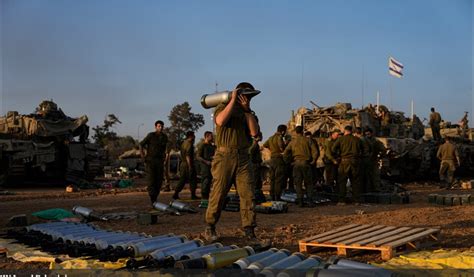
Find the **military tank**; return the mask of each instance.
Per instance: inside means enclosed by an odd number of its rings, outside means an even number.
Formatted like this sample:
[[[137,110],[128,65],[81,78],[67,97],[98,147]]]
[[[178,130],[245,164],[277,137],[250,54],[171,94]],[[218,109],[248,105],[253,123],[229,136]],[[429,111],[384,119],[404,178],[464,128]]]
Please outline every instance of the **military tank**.
[[[34,113],[26,115],[20,114],[16,111],[10,111],[4,116],[0,117],[0,184],[6,185],[32,181],[37,182],[49,181],[70,182],[74,183],[85,180],[91,180],[101,172],[103,162],[101,158],[103,153],[99,146],[88,142],[89,128],[87,124],[88,119],[86,115],[75,118],[68,117],[53,101],[42,101]]]
[[[426,178],[438,178],[439,161],[436,157],[439,142],[434,141],[429,134],[425,134],[425,127],[420,119],[415,115],[411,118],[406,117],[402,111],[391,111],[383,105],[377,106],[369,105],[362,109],[354,109],[350,103],[338,103],[334,106],[320,107],[312,101],[313,107],[309,108],[303,107],[292,113],[291,117],[288,123],[288,130],[291,134],[296,126],[302,125],[305,131],[309,131],[320,141],[320,151],[324,151],[322,143],[334,129],[342,130],[348,125],[354,127],[371,128],[379,141],[385,146],[386,152],[381,159],[380,164],[382,177],[398,181],[416,179],[421,177]],[[473,174],[474,166],[474,143],[469,138],[455,139],[457,147],[461,156],[461,165],[457,173]],[[322,154],[317,165],[323,167]]]

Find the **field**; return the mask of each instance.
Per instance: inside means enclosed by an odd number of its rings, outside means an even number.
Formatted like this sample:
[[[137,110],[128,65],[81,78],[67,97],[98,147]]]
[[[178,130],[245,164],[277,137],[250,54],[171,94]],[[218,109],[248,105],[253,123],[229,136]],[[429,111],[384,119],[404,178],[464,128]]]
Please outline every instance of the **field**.
[[[298,240],[351,223],[379,225],[441,227],[441,236],[440,247],[447,249],[468,249],[474,246],[474,205],[466,206],[440,206],[428,203],[428,194],[441,192],[436,183],[410,183],[404,185],[410,192],[411,203],[398,205],[355,205],[337,206],[333,204],[324,205],[313,208],[300,208],[291,204],[287,214],[257,214],[257,236],[264,239],[270,239],[275,247],[288,249],[292,251],[298,251]],[[104,212],[147,211],[151,208],[145,188],[142,180],[138,180],[136,187],[132,189],[114,190],[86,190],[75,193],[66,193],[63,188],[53,187],[40,188],[26,187],[8,190],[15,192],[15,195],[0,196],[0,225],[4,227],[11,216],[53,208],[71,209],[76,204]],[[143,232],[154,235],[169,233],[184,234],[190,238],[201,238],[205,225],[204,218],[205,210],[199,209],[198,213],[179,216],[165,215],[160,216],[156,225],[141,226],[133,219],[99,222],[98,225],[109,229]],[[246,244],[241,238],[239,212],[223,212],[221,219],[216,228],[225,245],[236,244],[242,246]],[[24,264],[0,257],[0,268],[16,269],[20,268],[43,267],[44,265]],[[379,254],[361,254],[351,258],[361,261],[380,261]],[[172,192],[163,192],[160,196],[160,200],[166,203],[170,201]],[[190,199],[190,192],[186,188],[181,194],[182,200]],[[335,254],[329,251],[317,253],[324,257]],[[474,193],[470,191],[449,191],[449,193]],[[197,208],[199,201],[189,202]]]

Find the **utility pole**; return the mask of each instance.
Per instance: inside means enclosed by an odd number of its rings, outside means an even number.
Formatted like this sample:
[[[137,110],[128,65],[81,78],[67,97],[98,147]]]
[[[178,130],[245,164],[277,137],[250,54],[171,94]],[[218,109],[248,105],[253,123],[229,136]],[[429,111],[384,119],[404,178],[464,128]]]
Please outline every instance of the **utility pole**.
[[[137,139],[139,143],[140,141],[140,127],[145,125],[143,124],[145,123],[142,123],[138,125],[137,130]]]

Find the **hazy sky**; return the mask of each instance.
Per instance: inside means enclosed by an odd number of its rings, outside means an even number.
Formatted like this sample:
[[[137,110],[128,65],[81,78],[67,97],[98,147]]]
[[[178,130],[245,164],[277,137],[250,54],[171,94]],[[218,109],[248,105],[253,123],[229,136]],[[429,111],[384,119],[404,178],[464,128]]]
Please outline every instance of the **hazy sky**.
[[[212,128],[210,110],[203,109],[199,102],[201,94],[214,92],[217,81],[219,90],[231,89],[240,81],[248,81],[263,92],[251,102],[259,118],[265,138],[271,135],[278,124],[287,123],[292,111],[303,105],[310,107],[309,99],[324,107],[339,102],[350,102],[356,107],[375,101],[376,91],[380,91],[382,103],[409,114],[411,99],[415,101],[415,111],[421,118],[428,117],[430,106],[436,107],[445,119],[457,122],[465,111],[473,112],[473,6],[470,0],[389,0],[265,1],[230,1],[64,0],[0,0],[1,38],[1,115],[12,110],[30,114],[42,99],[52,99],[70,116],[88,115],[91,127],[100,124],[107,113],[115,113],[123,123],[115,129],[119,134],[136,136],[140,125],[140,138],[153,129],[154,120],[163,119],[168,126],[167,117],[173,105],[188,101],[195,112],[204,114],[207,123],[199,132]],[[404,79],[397,79],[389,75],[387,61],[390,54],[404,64]],[[390,81],[393,86],[390,98]]]

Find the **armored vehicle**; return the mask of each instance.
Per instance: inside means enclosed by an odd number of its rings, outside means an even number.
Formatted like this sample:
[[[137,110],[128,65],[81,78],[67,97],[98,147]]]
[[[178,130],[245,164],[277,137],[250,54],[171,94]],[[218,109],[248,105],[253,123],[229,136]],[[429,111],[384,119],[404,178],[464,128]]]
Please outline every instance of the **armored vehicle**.
[[[62,110],[52,101],[42,101],[34,113],[25,116],[15,111],[8,112],[5,116],[0,117],[0,184],[13,184],[32,181],[37,182],[52,181],[67,182],[77,182],[83,179],[89,180],[101,172],[102,164],[101,157],[103,153],[97,145],[88,142],[89,128],[86,124],[89,119],[84,115],[77,118],[66,116]]]
[[[420,177],[427,178],[438,178],[439,161],[436,157],[437,148],[440,142],[433,141],[429,135],[425,135],[425,127],[420,119],[415,115],[411,118],[405,117],[403,112],[393,111],[382,105],[378,106],[369,105],[362,109],[353,109],[350,103],[341,103],[328,107],[320,107],[312,102],[313,109],[303,107],[297,110],[296,115],[293,111],[288,124],[288,131],[292,133],[296,126],[302,125],[305,131],[310,131],[320,141],[320,150],[324,151],[322,143],[334,129],[343,130],[346,125],[363,128],[370,127],[378,139],[386,147],[386,153],[381,157],[380,164],[382,176],[396,180],[416,179]],[[461,164],[458,173],[472,173],[474,169],[474,144],[471,140],[465,138],[457,140],[457,147],[461,156]],[[321,155],[317,165],[323,166]]]

